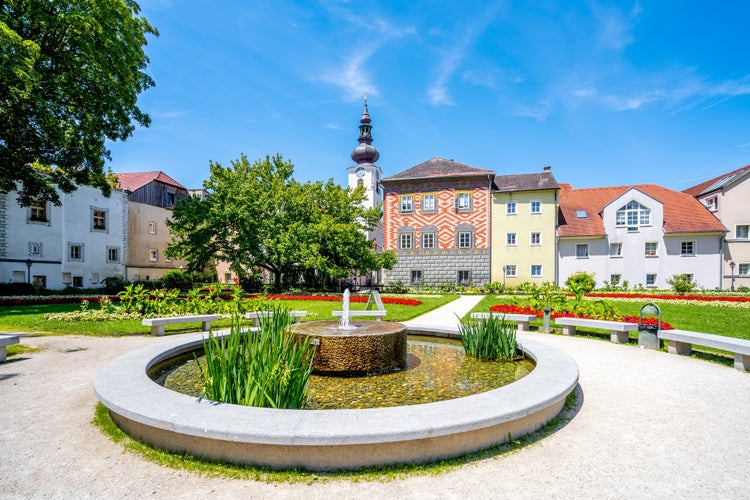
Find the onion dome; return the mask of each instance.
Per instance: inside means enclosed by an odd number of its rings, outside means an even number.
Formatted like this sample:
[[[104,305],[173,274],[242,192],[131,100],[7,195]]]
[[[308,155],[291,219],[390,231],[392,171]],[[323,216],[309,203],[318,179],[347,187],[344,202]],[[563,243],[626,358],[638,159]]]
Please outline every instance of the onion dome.
[[[351,154],[352,160],[359,164],[367,163],[371,164],[375,162],[379,159],[379,153],[372,143],[373,139],[371,133],[372,129],[370,116],[368,110],[366,96],[364,99],[364,108],[359,127],[360,132],[358,140],[359,145],[355,147]]]

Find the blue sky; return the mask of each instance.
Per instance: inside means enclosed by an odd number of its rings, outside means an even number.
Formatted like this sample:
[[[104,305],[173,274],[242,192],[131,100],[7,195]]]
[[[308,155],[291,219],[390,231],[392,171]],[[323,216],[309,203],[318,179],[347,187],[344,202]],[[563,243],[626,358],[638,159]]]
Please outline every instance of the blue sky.
[[[294,163],[296,179],[345,181],[351,150],[356,146],[363,96],[367,94],[379,164],[387,177],[437,155],[503,174],[539,172],[549,164],[557,180],[577,187],[653,183],[679,190],[750,163],[750,58],[747,53],[750,3],[738,0],[708,1],[687,0],[617,1],[421,1],[141,0],[142,14],[161,32],[148,42],[149,70],[158,85],[140,95],[139,104],[154,120],[150,128],[139,128],[127,142],[111,144],[113,171],[163,170],[188,187],[199,187],[208,175],[209,159],[227,165],[244,153],[252,160],[279,153]]]

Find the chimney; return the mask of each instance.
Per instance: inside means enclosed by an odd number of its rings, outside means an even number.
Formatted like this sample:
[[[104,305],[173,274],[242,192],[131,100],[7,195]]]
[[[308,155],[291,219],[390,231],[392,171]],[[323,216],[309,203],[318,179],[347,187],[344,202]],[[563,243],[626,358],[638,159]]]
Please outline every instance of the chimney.
[[[544,172],[550,172],[551,170],[551,166],[545,166],[543,169]]]

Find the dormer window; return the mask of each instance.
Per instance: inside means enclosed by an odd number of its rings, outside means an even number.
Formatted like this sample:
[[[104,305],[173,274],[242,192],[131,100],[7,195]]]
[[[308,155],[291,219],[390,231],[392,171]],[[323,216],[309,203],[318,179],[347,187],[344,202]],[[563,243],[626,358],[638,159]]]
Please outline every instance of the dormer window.
[[[650,209],[633,200],[622,207],[616,212],[616,226],[627,226],[629,230],[638,226],[643,226],[650,225]]]
[[[707,197],[704,201],[706,207],[711,211],[716,211],[718,208],[718,197],[716,196]]]

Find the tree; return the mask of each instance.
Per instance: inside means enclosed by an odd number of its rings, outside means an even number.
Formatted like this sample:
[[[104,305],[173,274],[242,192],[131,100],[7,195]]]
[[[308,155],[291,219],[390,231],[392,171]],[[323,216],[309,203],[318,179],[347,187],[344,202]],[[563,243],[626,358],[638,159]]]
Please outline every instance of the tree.
[[[60,204],[56,187],[66,193],[75,190],[77,185],[89,185],[100,188],[105,195],[109,195],[111,187],[104,173],[104,161],[110,158],[104,141],[126,140],[137,125],[148,126],[151,119],[137,107],[136,100],[139,93],[154,85],[153,79],[144,72],[149,60],[143,49],[148,34],[158,36],[157,30],[138,14],[140,9],[135,0],[98,0],[94,2],[79,0],[5,0],[0,3],[0,191],[18,190],[20,204],[29,205],[33,199],[47,200]]]
[[[227,168],[212,162],[210,166],[210,177],[204,186],[210,193],[206,200],[191,198],[179,202],[174,209],[169,227],[175,236],[167,255],[188,259],[190,270],[200,270],[214,260],[228,261],[235,272],[243,276],[260,267],[272,274],[275,289],[280,289],[285,282],[294,284],[302,274],[312,281],[316,276],[345,277],[354,270],[364,272],[369,269],[390,268],[396,262],[393,253],[377,254],[363,232],[374,227],[379,219],[379,209],[364,209],[361,205],[365,195],[363,187],[352,191],[342,188],[331,181],[301,184],[293,179],[293,165],[278,155],[251,164],[243,154]]]

